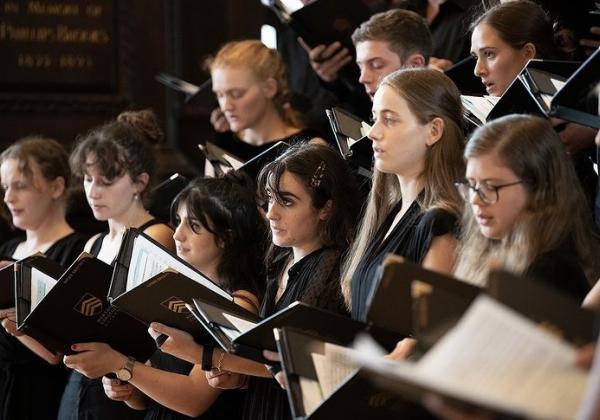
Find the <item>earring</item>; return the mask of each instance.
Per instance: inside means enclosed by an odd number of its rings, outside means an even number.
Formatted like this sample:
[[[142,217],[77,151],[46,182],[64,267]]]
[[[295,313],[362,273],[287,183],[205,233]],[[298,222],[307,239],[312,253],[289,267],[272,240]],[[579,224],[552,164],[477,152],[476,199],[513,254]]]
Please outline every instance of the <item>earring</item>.
[[[139,194],[137,193],[136,192],[133,196],[134,201],[137,201],[139,198]]]

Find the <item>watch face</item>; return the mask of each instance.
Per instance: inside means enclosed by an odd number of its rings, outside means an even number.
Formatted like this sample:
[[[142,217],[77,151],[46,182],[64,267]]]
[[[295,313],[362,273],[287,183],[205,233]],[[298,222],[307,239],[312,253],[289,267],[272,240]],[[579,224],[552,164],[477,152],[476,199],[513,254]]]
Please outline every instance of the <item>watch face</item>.
[[[128,370],[124,368],[120,369],[116,372],[116,374],[117,378],[122,381],[128,381],[131,379],[132,375],[132,373]]]

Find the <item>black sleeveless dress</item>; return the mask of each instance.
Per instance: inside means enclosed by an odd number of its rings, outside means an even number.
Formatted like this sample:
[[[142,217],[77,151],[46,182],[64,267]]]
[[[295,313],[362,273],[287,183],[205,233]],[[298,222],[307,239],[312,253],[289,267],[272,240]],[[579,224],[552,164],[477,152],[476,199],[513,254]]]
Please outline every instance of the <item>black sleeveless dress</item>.
[[[0,419],[38,420],[51,419],[56,419],[59,404],[66,381],[67,372],[63,365],[52,366],[32,352],[0,327]],[[76,233],[72,233],[55,242],[45,253],[47,257],[65,267],[69,266],[83,250],[87,237]],[[8,241],[0,245],[0,255],[9,256],[13,255],[17,247],[25,238],[20,237]]]
[[[128,407],[125,403],[109,399],[104,392],[102,382],[102,378],[90,379],[76,371],[71,371],[68,380],[60,405],[58,416],[59,420],[117,420],[139,419],[143,418],[143,411],[134,410]],[[100,235],[93,243],[90,250],[90,254],[97,256],[101,249],[103,241],[107,233],[105,232]],[[138,228],[143,231],[151,226],[162,223],[159,219],[152,219]]]

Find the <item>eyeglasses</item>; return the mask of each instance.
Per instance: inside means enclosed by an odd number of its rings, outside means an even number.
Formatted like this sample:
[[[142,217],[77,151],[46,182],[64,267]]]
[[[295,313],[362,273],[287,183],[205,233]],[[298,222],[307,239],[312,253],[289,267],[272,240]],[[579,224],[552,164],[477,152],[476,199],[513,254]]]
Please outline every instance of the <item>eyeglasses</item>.
[[[503,188],[516,185],[524,182],[521,180],[510,183],[492,186],[490,185],[482,184],[478,187],[471,185],[467,180],[459,182],[456,182],[455,185],[463,199],[468,202],[471,198],[471,191],[476,192],[482,201],[487,204],[495,204],[499,199],[499,195],[498,191]]]

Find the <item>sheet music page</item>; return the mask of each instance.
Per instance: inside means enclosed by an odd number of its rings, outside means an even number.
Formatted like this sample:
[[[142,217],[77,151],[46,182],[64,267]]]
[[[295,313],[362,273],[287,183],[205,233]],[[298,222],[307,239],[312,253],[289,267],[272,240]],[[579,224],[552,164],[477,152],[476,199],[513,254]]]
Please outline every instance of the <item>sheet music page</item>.
[[[356,363],[353,359],[350,352],[346,348],[329,343],[325,343],[325,354],[312,353],[311,356],[323,397],[326,398],[334,392],[340,384],[357,371]]]
[[[156,275],[160,273],[167,268],[170,268],[197,282],[219,294],[231,300],[230,295],[206,278],[178,260],[166,251],[158,247],[141,235],[135,238],[127,278],[126,291],[128,291]]]
[[[388,360],[368,354],[373,346],[372,342],[359,342],[355,347],[354,357],[360,364],[382,376],[395,379],[402,383],[412,384],[440,393],[474,403],[534,418],[573,419],[582,400],[588,375],[574,365],[576,349],[544,331],[529,320],[490,298],[482,295],[474,303],[454,329],[444,337],[418,362]]]
[[[302,398],[304,410],[305,414],[307,415],[313,412],[319,404],[323,401],[323,397],[320,386],[318,381],[300,376],[299,380],[300,386],[302,393]]]
[[[232,325],[234,325],[237,330],[242,334],[254,328],[257,324],[246,320],[236,316],[229,313],[224,312],[223,315]]]
[[[441,387],[461,393],[475,400],[487,401],[500,406],[507,405],[534,417],[551,418],[573,418],[581,401],[588,375],[574,365],[576,349],[568,344],[542,330],[531,321],[486,296],[480,296],[453,330],[449,333],[429,352],[418,363],[418,372],[436,383]]]
[[[494,97],[487,95],[481,97],[477,96],[461,95],[461,100],[464,107],[474,115],[481,121],[485,123],[489,114],[498,101],[500,97]]]
[[[564,86],[566,83],[565,81],[559,80],[552,78],[550,79],[554,87],[556,88],[557,92],[561,90]]]
[[[57,284],[57,280],[40,271],[35,268],[31,268],[31,285],[30,308],[30,313],[35,308],[53,287]]]
[[[363,137],[368,135],[368,134],[371,129],[371,125],[370,125],[364,121],[361,121],[361,133]]]

